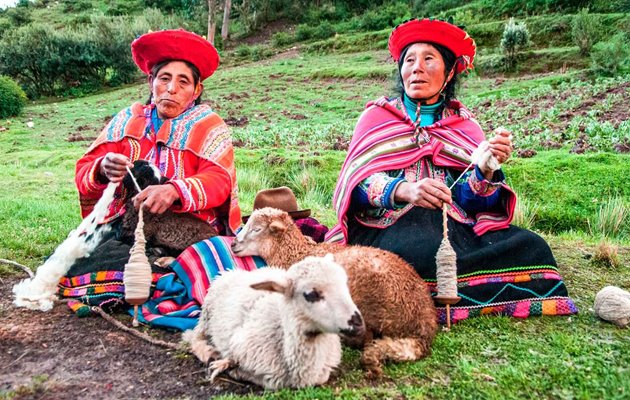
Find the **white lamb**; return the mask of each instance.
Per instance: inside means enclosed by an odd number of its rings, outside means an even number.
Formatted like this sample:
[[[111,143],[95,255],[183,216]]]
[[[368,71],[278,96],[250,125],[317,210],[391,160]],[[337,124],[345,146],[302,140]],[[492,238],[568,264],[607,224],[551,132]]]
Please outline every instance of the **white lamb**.
[[[194,354],[203,362],[220,357],[208,366],[213,378],[225,370],[235,379],[250,381],[269,389],[277,389],[285,387],[302,387],[323,384],[328,380],[331,372],[340,363],[341,355],[340,333],[353,336],[364,334],[364,324],[358,309],[352,300],[347,285],[347,277],[343,268],[334,262],[332,254],[325,257],[309,257],[286,270],[269,267],[254,271],[231,271],[225,273],[213,282],[205,298],[200,319],[195,329],[184,333],[183,339],[189,343]]]

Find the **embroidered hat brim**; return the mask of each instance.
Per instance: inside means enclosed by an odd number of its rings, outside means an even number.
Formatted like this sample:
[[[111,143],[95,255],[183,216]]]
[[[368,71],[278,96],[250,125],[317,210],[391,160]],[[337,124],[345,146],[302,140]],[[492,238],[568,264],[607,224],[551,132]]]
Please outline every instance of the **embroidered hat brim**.
[[[211,76],[218,67],[220,59],[216,48],[208,41],[202,37],[194,33],[181,29],[175,30],[166,30],[144,34],[133,41],[131,45],[132,55],[134,61],[139,68],[146,74],[150,74],[152,68],[158,63],[169,60],[180,60],[189,62],[197,67],[200,72],[200,77],[202,81]]]
[[[414,19],[403,23],[394,28],[390,36],[388,43],[388,48],[391,55],[395,61],[399,60],[401,53],[405,47],[413,43],[424,42],[440,44],[453,52],[458,60],[456,68],[457,74],[473,67],[473,62],[476,52],[476,45],[473,39],[462,29],[445,21],[426,19]]]

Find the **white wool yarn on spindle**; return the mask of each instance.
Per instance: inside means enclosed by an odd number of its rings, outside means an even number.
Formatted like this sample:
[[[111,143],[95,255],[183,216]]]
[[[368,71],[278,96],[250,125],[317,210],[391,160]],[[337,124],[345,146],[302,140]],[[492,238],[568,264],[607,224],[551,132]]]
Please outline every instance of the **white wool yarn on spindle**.
[[[143,230],[144,225],[143,218],[143,210],[141,204],[138,214],[138,223],[136,227],[134,244],[130,251],[130,258],[124,269],[123,281],[125,288],[125,298],[128,303],[136,305],[144,303],[149,298],[152,277],[150,264],[145,252],[145,248],[146,242]]]
[[[448,239],[446,238],[442,240],[442,241],[436,255],[436,262],[437,268],[436,272],[438,297],[458,297],[457,282],[457,277],[456,262],[457,256]]]
[[[597,293],[594,304],[594,311],[596,315],[602,319],[610,322],[622,328],[627,327],[630,322],[630,293],[618,287],[612,286],[606,286]]]

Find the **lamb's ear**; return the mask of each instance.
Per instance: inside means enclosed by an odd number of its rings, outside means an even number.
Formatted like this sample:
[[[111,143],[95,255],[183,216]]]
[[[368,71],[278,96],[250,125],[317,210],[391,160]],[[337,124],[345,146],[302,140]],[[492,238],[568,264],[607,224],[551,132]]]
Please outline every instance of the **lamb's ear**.
[[[285,232],[287,228],[287,225],[282,221],[278,220],[274,220],[269,224],[269,229],[272,234],[277,235]]]
[[[265,290],[279,293],[287,295],[292,291],[292,285],[290,280],[286,278],[278,279],[264,281],[251,284],[250,287],[256,290]]]

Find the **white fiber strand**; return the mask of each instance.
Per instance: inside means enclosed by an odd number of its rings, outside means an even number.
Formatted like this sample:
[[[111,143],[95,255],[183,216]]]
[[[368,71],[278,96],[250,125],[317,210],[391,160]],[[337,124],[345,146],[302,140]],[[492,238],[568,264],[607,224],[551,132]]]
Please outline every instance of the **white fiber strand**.
[[[14,304],[19,307],[23,307],[34,310],[47,311],[51,309],[55,300],[58,282],[62,278],[77,259],[89,256],[90,252],[99,244],[102,236],[110,230],[109,226],[102,226],[98,230],[100,222],[104,220],[114,196],[118,183],[109,183],[103,194],[96,204],[93,211],[82,221],[78,228],[69,233],[68,237],[58,246],[54,252],[36,271],[35,277],[22,280],[13,287],[13,292],[15,296]]]

